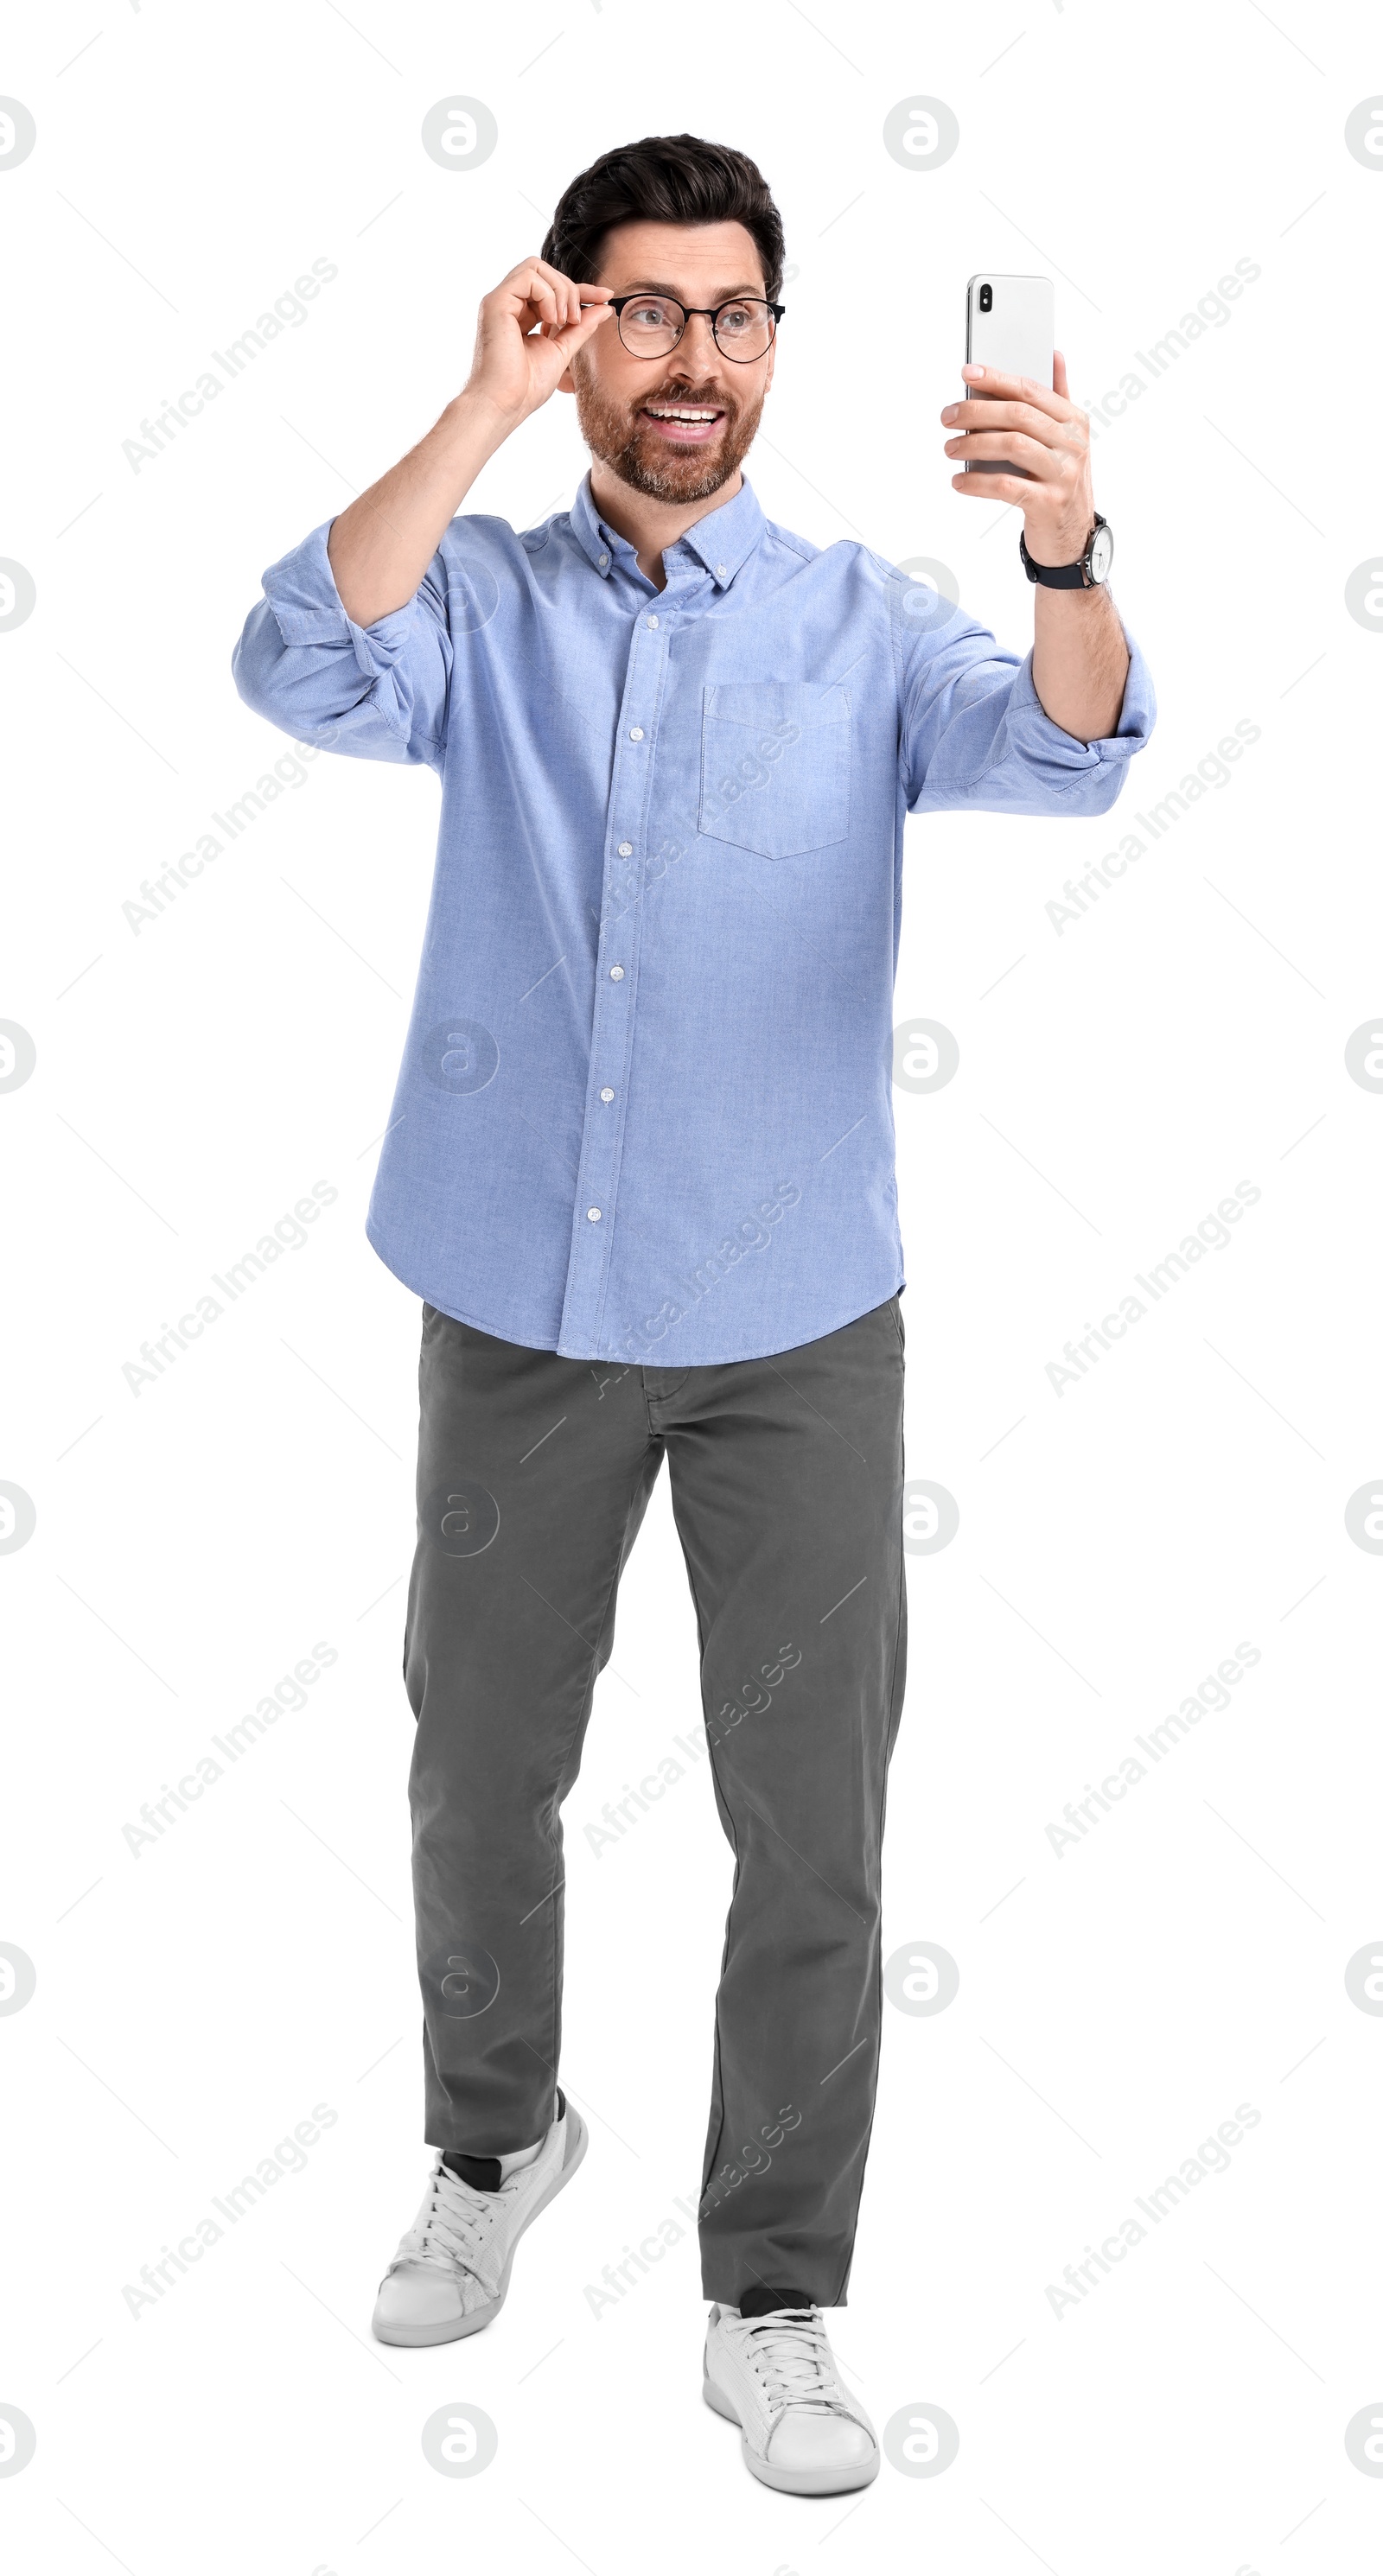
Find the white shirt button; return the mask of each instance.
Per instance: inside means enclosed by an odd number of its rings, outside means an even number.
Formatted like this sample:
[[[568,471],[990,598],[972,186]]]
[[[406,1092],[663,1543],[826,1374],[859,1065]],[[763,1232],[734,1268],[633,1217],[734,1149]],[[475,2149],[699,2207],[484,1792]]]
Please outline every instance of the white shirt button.
[[[625,971],[622,965],[616,964],[609,971],[611,980],[623,980]]]
[[[649,614],[646,619],[646,623],[648,627],[656,629],[659,625],[659,617],[655,614]]]
[[[643,729],[636,726],[630,729],[630,739],[636,742],[640,741],[644,738]]]
[[[725,564],[721,563],[715,567],[716,574],[718,578],[723,578],[726,576],[727,568]]]
[[[625,857],[629,856],[633,854],[633,845],[624,840],[618,846],[618,854]]]
[[[602,569],[608,567],[609,559],[608,553],[602,552],[598,559],[599,564]]]
[[[614,1091],[609,1086],[601,1089],[600,1097],[603,1102],[609,1104],[614,1098]]]
[[[586,1212],[588,1220],[592,1222],[599,1221],[602,1213],[600,1207],[592,1206]]]

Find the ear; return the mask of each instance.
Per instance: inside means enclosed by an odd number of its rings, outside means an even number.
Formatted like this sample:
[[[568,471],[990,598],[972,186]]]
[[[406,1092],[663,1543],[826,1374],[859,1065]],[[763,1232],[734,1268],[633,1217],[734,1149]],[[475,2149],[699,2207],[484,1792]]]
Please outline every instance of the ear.
[[[574,396],[575,388],[571,371],[569,367],[560,377],[555,389]]]

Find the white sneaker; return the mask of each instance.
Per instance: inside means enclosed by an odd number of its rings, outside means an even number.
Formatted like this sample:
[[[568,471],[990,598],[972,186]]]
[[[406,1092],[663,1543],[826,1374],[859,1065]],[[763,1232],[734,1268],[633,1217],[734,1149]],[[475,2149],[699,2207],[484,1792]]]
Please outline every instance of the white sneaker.
[[[382,2281],[372,2321],[373,2335],[386,2343],[412,2347],[431,2346],[479,2332],[497,2316],[507,2295],[514,2252],[521,2234],[571,2177],[587,2149],[588,2133],[576,2110],[565,2102],[534,2159],[509,2174],[495,2191],[474,2188],[444,2166],[440,2149],[423,2204]]]
[[[735,2308],[714,2306],[709,2317],[702,2396],[715,2411],[741,2426],[744,2463],[755,2477],[778,2491],[808,2495],[829,2495],[860,2488],[874,2480],[879,2468],[879,2444],[866,2410],[840,2381],[819,2307],[783,2307],[761,2317],[743,2318]]]

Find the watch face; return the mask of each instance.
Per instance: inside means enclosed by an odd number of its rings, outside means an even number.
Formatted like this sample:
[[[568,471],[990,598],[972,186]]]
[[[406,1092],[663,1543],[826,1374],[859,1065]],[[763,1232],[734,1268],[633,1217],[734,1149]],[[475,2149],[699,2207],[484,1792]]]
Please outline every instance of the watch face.
[[[1107,580],[1112,564],[1114,550],[1112,532],[1106,523],[1096,530],[1090,545],[1088,558],[1090,579],[1094,584],[1101,584]]]

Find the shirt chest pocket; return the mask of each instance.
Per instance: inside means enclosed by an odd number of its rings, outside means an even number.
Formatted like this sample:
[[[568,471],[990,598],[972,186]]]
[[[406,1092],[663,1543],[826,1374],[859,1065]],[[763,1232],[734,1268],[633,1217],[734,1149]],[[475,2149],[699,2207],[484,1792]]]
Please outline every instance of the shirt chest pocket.
[[[766,681],[717,685],[704,689],[699,831],[770,860],[786,859],[824,849],[845,840],[849,826],[851,755],[850,701],[846,690],[834,684]]]

